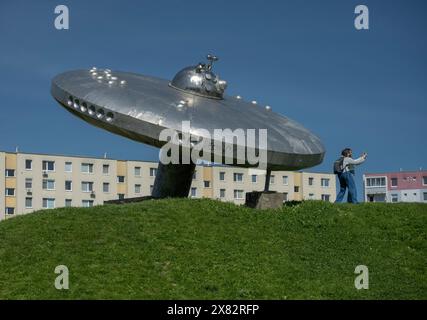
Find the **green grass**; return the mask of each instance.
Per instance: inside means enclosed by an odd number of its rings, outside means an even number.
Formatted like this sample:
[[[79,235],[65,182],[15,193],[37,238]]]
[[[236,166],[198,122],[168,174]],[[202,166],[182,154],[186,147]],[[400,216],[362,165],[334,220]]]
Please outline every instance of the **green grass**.
[[[338,205],[315,201],[308,201],[279,210],[259,211],[211,200],[176,199],[170,200],[146,201],[142,203],[117,206],[111,205],[88,208],[67,208],[43,211],[0,222],[0,299],[427,299],[427,204],[382,204]],[[70,290],[55,290],[55,266],[65,264],[70,270]],[[354,270],[357,265],[366,265],[369,269],[369,290],[356,290],[354,286]]]

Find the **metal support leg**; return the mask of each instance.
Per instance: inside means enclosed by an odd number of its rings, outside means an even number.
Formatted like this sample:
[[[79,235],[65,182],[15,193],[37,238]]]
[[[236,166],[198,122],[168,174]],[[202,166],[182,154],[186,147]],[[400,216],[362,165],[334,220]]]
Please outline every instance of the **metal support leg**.
[[[153,198],[181,197],[188,197],[195,169],[195,164],[171,164],[165,165],[159,162],[155,180],[152,194]]]
[[[268,192],[269,190],[270,181],[271,173],[271,169],[267,169],[266,172],[266,176],[265,183],[264,192]]]

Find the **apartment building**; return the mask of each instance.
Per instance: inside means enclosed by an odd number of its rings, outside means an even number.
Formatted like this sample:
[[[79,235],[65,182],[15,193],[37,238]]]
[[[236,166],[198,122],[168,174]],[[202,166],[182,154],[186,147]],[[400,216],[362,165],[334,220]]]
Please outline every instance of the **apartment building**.
[[[401,172],[379,173],[372,173],[363,175],[364,189],[364,197],[366,202],[427,202],[427,171],[410,171],[406,172],[400,171]]]
[[[157,162],[117,160],[105,158],[96,158],[58,155],[0,152],[0,185],[5,187],[0,188],[0,209],[0,220],[22,214],[26,214],[37,210],[61,207],[89,207],[102,204],[108,200],[146,196],[151,195],[157,168]],[[223,201],[231,201],[237,204],[244,204],[246,191],[263,191],[265,180],[265,170],[230,167],[220,165],[200,164],[196,168],[189,196],[195,198],[211,198]],[[299,200],[308,199],[330,201],[334,201],[336,196],[335,176],[331,174],[277,171],[273,172],[270,182],[270,190],[284,192],[286,200]]]

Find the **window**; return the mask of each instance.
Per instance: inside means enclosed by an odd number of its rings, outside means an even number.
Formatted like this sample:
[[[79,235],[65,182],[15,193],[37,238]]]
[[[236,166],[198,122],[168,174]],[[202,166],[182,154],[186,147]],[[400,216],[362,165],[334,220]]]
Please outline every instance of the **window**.
[[[65,181],[65,191],[72,191],[72,181]]]
[[[299,186],[294,186],[294,192],[297,193],[299,192]]]
[[[43,179],[42,184],[42,189],[45,190],[55,190],[55,180]]]
[[[157,172],[157,169],[155,168],[150,168],[150,175],[151,177],[155,177]]]
[[[225,172],[219,172],[219,179],[220,181],[224,181],[225,179]]]
[[[141,184],[135,184],[135,192],[136,194],[140,194],[141,192]]]
[[[272,175],[270,177],[270,184],[274,184],[275,182],[275,177],[276,176]]]
[[[326,178],[322,178],[321,181],[321,186],[324,187],[329,187],[329,182],[330,180]]]
[[[427,201],[427,192],[424,192],[423,195],[423,200],[426,201]]]
[[[117,183],[124,183],[125,181],[125,176],[117,176]]]
[[[226,190],[224,189],[220,189],[220,198],[225,198],[225,194]]]
[[[367,178],[366,181],[366,185],[369,187],[385,187],[386,183],[384,182],[386,181],[385,177],[377,177],[373,178]]]
[[[322,194],[321,198],[324,202],[325,201],[329,202],[330,200],[330,195],[328,194]]]
[[[90,163],[82,163],[81,166],[81,172],[84,173],[93,173],[93,169],[94,165]]]
[[[42,204],[43,202],[43,208],[46,209],[51,209],[55,208],[55,199],[53,198],[43,198]]]
[[[82,191],[83,192],[92,192],[93,190],[93,182],[83,182],[81,183]]]
[[[393,187],[397,187],[397,178],[391,178],[391,186]]]
[[[196,170],[193,174],[193,175],[192,179],[195,180],[197,179],[197,173]]]
[[[11,207],[6,207],[5,209],[5,213],[8,215],[13,215],[15,212],[15,208]]]
[[[243,199],[243,192],[244,194],[243,190],[234,190],[234,199]]]
[[[108,183],[103,183],[103,192],[105,193],[109,193],[110,191],[110,184]]]
[[[45,171],[55,171],[55,162],[53,161],[43,161],[42,164],[42,170]]]
[[[237,182],[242,182],[243,180],[243,173],[234,173],[233,176],[234,181]]]
[[[118,194],[118,199],[121,200],[125,199],[125,194]]]
[[[309,177],[308,180],[308,184],[309,186],[313,186],[314,177],[313,179],[313,177]]]
[[[191,193],[191,197],[196,197],[197,195],[197,188],[193,187],[192,186],[191,191],[190,195]]]
[[[314,193],[309,193],[309,199],[314,199]]]
[[[154,193],[153,192],[153,190],[154,186],[152,185],[150,185],[150,194]]]
[[[283,185],[288,185],[288,176],[284,176],[282,177],[283,181]]]
[[[5,191],[5,195],[8,196],[15,196],[15,189],[13,188],[6,188]]]
[[[109,170],[110,166],[108,164],[104,164],[103,167],[103,174],[107,175],[109,174]]]
[[[253,183],[257,183],[257,175],[253,174],[251,177],[252,184]]]
[[[94,201],[92,200],[82,200],[82,207],[93,207],[94,203]]]
[[[423,185],[427,185],[427,176],[423,176]]]
[[[398,195],[396,194],[392,194],[391,196],[391,200],[393,203],[398,202]]]
[[[284,197],[283,199],[284,203],[286,201],[288,201],[288,193],[283,193]]]
[[[32,160],[30,159],[26,159],[25,162],[25,169],[28,170],[32,170]]]
[[[141,175],[141,167],[135,167],[134,170],[134,175],[138,177],[142,176]]]
[[[71,207],[72,205],[72,199],[65,199],[65,207]]]
[[[205,179],[204,184],[204,188],[210,188],[210,181],[206,181]]]
[[[72,162],[65,162],[65,172],[70,173],[72,172]]]
[[[25,208],[29,209],[32,208],[32,199],[31,197],[27,197],[25,200]]]
[[[32,178],[26,178],[25,181],[25,188],[28,189],[32,189]]]
[[[5,172],[5,176],[8,177],[15,177],[15,170],[13,169],[6,169]]]

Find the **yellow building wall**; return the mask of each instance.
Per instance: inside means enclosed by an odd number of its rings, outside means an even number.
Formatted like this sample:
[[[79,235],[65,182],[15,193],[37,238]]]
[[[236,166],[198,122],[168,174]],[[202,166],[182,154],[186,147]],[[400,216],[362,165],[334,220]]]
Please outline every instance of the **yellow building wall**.
[[[125,161],[117,161],[117,176],[125,176],[125,183],[117,183],[117,193],[120,194],[124,194],[125,196],[126,197],[128,193],[127,186],[128,177],[127,176],[127,162]]]
[[[210,187],[208,188],[203,187],[203,197],[212,198],[213,198],[213,171],[212,167],[203,167],[203,181],[210,181]]]
[[[293,200],[297,201],[301,201],[303,200],[303,196],[302,189],[303,188],[302,181],[302,173],[298,172],[294,172],[294,185],[295,187],[299,187],[299,191],[298,192],[294,192],[294,198]]]

